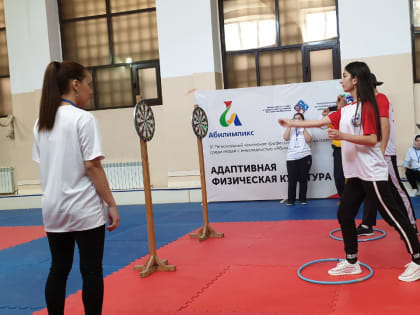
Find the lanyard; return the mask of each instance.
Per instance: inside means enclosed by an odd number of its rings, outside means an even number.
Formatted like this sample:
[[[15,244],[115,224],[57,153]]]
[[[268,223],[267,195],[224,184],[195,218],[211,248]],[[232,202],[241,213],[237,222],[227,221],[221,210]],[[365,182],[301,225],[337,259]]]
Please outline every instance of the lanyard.
[[[70,100],[63,98],[62,97],[61,101],[64,102],[68,103],[75,107],[77,107],[75,103]]]
[[[415,149],[415,151],[417,158],[418,163],[420,163],[420,157],[417,152],[419,150]]]
[[[298,136],[300,135],[300,131],[297,130],[297,128],[295,128],[295,136],[296,134],[295,143],[295,148],[298,148],[299,147]]]

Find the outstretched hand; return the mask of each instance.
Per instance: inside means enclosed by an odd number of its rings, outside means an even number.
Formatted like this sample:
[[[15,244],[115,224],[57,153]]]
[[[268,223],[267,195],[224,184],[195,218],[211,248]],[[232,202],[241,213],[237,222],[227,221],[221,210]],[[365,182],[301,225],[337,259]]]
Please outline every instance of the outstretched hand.
[[[339,109],[346,105],[346,98],[341,95],[340,95],[337,97],[336,104],[338,108]]]
[[[280,118],[278,121],[278,123],[283,127],[287,127],[285,128],[292,127],[291,122],[292,124],[292,120],[288,119]]]

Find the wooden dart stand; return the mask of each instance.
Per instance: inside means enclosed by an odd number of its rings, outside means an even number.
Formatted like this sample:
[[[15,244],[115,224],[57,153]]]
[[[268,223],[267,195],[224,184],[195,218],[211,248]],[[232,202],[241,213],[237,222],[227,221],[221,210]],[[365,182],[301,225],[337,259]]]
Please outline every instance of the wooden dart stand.
[[[142,158],[143,176],[144,188],[146,212],[148,238],[148,242],[150,255],[145,265],[135,265],[133,270],[140,271],[140,277],[146,277],[157,271],[176,271],[176,266],[172,265],[168,265],[168,261],[160,259],[157,255],[156,250],[156,245],[154,224],[153,215],[153,207],[151,194],[150,179],[147,145],[146,141],[150,141],[154,133],[154,118],[151,109],[143,102],[141,102],[136,105],[135,116],[135,126],[140,138],[141,160]]]
[[[203,109],[202,109],[195,104],[194,108],[192,120],[193,130],[197,138],[198,149],[199,157],[200,173],[201,185],[202,199],[203,215],[204,224],[197,233],[191,233],[189,237],[194,239],[198,238],[201,242],[209,238],[223,238],[225,233],[216,232],[216,230],[210,226],[209,222],[208,209],[207,196],[205,174],[203,151],[202,138],[207,134],[208,126],[208,122],[207,117]]]

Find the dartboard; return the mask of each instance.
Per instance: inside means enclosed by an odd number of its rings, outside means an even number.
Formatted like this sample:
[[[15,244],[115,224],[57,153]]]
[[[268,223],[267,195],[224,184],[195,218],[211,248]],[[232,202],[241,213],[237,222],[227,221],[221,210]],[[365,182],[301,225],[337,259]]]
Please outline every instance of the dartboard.
[[[202,108],[198,107],[196,107],[193,112],[192,119],[192,124],[193,130],[195,135],[200,138],[204,138],[206,135],[208,131],[208,120],[205,112]]]
[[[135,128],[140,138],[145,141],[150,141],[153,137],[155,130],[155,122],[153,113],[150,107],[143,102],[145,101],[140,101],[142,102],[137,103],[135,108],[134,117],[134,122]]]

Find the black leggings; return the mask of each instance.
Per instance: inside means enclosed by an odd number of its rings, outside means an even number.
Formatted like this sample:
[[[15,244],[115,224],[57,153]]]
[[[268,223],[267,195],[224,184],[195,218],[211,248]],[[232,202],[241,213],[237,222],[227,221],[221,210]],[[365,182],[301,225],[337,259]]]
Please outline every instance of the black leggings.
[[[312,164],[312,157],[313,156],[309,155],[297,160],[287,160],[288,182],[288,203],[294,203],[296,199],[296,190],[297,182],[299,182],[299,201],[306,201],[307,188],[308,180],[308,174]]]
[[[378,204],[378,209],[385,221],[396,229],[405,243],[407,249],[414,259],[419,259],[420,247],[416,232],[409,220],[402,206],[394,200],[389,181],[378,181],[374,182],[362,180],[358,178],[349,178],[345,186],[343,196],[339,207],[337,216],[341,227],[344,241],[345,251],[348,256],[357,254],[358,248],[357,234],[355,223],[355,218],[362,202],[366,198],[373,200]]]
[[[52,259],[51,266],[45,289],[45,294],[48,312],[49,315],[60,315],[64,314],[64,310],[67,278],[72,268],[75,242],[79,248],[80,260],[80,270],[82,275],[83,283],[82,297],[86,315],[99,315],[102,313],[103,295],[104,290],[102,264],[104,248],[105,232],[105,225],[90,230],[82,231],[59,233],[47,233]]]
[[[342,195],[344,190],[345,180],[342,163],[341,148],[342,147],[337,147],[333,146],[333,152],[334,170],[333,168],[335,185],[336,186],[337,192],[340,197],[340,199]]]
[[[397,160],[395,155],[391,156],[384,156],[387,163],[389,172],[391,188],[395,200],[406,210],[405,212],[409,219],[412,225],[416,225],[416,218],[410,198],[404,186],[401,181],[398,170],[397,164]],[[379,206],[375,200],[370,200],[366,197],[363,212],[363,217],[362,224],[369,226],[375,226],[376,222],[377,210]]]
[[[418,189],[417,183],[418,179],[420,182],[420,171],[408,168],[407,168],[406,172],[406,176],[408,181],[413,189]]]

